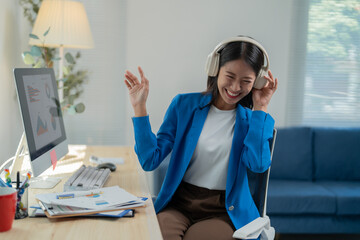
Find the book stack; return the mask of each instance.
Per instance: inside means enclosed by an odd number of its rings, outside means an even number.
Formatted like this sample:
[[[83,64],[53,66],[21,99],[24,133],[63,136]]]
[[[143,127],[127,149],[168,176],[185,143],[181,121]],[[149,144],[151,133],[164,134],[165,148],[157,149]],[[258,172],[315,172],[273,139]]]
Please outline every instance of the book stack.
[[[36,198],[45,214],[49,218],[60,218],[87,215],[107,216],[108,215],[113,216],[120,215],[124,215],[124,210],[132,209],[145,206],[146,198],[141,198],[133,195],[118,186],[114,186],[110,187],[107,187],[94,190],[84,191],[65,192],[59,193],[37,194]]]

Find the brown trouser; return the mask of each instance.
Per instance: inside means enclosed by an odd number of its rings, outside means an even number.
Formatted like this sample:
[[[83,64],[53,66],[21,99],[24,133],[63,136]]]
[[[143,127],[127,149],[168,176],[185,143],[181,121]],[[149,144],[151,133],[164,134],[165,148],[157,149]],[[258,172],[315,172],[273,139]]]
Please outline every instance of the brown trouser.
[[[204,239],[209,240],[213,239],[220,240],[231,239],[235,229],[227,213],[225,206],[225,191],[217,190],[211,190],[195,186],[185,182],[182,182],[175,193],[171,201],[157,216],[164,240],[192,240],[199,240]]]

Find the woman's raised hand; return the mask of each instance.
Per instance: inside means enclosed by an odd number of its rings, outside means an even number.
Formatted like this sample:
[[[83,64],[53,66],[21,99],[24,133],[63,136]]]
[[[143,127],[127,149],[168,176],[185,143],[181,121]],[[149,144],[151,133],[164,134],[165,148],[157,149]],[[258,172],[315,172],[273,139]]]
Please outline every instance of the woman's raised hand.
[[[268,74],[270,76],[264,76],[267,80],[268,81],[266,85],[261,89],[253,89],[253,100],[254,110],[261,110],[266,112],[267,111],[267,107],[271,99],[277,88],[278,84],[278,80],[276,77],[275,80],[272,73],[269,69]]]
[[[141,78],[141,82],[139,82],[138,78],[133,74],[127,70],[125,74],[125,79],[124,81],[129,91],[129,97],[135,113],[135,117],[146,116],[147,114],[146,107],[146,103],[149,91],[149,83],[148,79],[144,76],[143,70],[139,66],[138,69]]]

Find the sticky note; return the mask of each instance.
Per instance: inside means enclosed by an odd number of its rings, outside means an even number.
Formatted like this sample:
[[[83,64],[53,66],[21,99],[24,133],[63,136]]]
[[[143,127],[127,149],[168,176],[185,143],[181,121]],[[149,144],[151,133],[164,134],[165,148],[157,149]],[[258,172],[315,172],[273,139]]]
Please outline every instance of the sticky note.
[[[53,171],[55,169],[57,161],[57,158],[56,153],[54,148],[50,153],[51,163],[52,161]]]

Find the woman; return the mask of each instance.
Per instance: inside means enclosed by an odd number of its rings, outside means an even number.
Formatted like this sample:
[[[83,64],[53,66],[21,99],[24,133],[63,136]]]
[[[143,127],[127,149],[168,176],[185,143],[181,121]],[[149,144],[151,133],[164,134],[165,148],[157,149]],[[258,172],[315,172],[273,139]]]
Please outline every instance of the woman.
[[[144,170],[149,171],[154,170],[172,150],[167,174],[155,204],[155,208],[164,239],[231,239],[234,231],[250,222],[259,216],[248,187],[246,167],[255,172],[263,172],[271,165],[269,145],[275,121],[267,112],[267,107],[273,94],[277,88],[277,81],[268,69],[269,62],[265,49],[250,37],[236,37],[219,44],[209,56],[207,67],[208,75],[207,90],[202,93],[179,94],[172,101],[167,111],[160,129],[156,135],[152,133],[146,106],[146,102],[149,91],[149,82],[139,66],[141,82],[129,70],[125,74],[125,83],[129,90],[130,100],[135,113],[133,120],[135,136],[135,151]],[[261,81],[265,81],[265,87],[261,86]],[[262,89],[254,89],[255,81],[257,87]],[[270,76],[263,76],[265,71]]]

